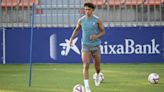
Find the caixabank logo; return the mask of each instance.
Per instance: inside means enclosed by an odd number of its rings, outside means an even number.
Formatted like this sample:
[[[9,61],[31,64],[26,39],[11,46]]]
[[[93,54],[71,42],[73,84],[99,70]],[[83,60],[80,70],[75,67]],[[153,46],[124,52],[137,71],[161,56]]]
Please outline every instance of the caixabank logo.
[[[101,46],[100,45],[101,50],[101,54],[160,54],[160,44],[157,43],[155,39],[150,39],[152,40],[148,41],[145,43],[142,42],[142,44],[140,43],[136,43],[135,40],[131,39],[124,39],[123,44],[108,44],[108,42],[107,41],[103,42]]]
[[[70,45],[70,41],[67,39],[64,40],[66,41],[61,41],[62,40],[60,39],[58,39],[59,40],[61,40],[58,42],[62,42],[61,43],[57,43],[57,36],[55,35],[57,34],[52,34],[49,39],[50,39],[50,55],[51,59],[56,60],[57,60],[57,55],[61,54],[59,55],[63,56],[67,56],[71,50],[78,55],[80,55],[81,54],[79,49],[77,45],[76,44],[76,43],[78,39],[77,36],[73,41],[71,47]],[[61,52],[60,50],[61,48]]]
[[[57,58],[57,45],[56,38],[56,34],[52,34],[49,39],[50,43],[49,47],[50,45],[50,52],[49,50],[50,54],[51,59],[56,60]]]
[[[61,43],[58,45],[62,47],[61,55],[63,56],[67,56],[70,51],[71,50],[72,50],[79,55],[80,55],[80,51],[77,46],[76,43],[78,39],[77,36],[73,41],[71,47],[70,45],[70,41],[67,39],[66,38],[64,43]]]
[[[136,43],[135,40],[131,39],[124,39],[122,44],[118,43],[119,44],[108,44],[108,41],[106,41],[102,42],[101,46],[100,44],[101,54],[106,54],[104,55],[109,54],[160,54],[160,44],[157,43],[155,39],[149,39],[151,40],[146,43],[141,42],[143,43],[142,44],[140,43]],[[79,49],[76,44],[76,43],[78,39],[79,38],[75,38],[73,41],[73,46],[70,46],[69,44],[69,40],[67,39],[65,39],[65,43],[61,43],[59,44],[62,48],[61,55],[63,56],[67,56],[69,54],[70,50],[72,50],[79,55],[80,55],[80,53]]]
[[[156,39],[152,38],[153,39],[147,40],[138,41],[135,39],[130,39],[126,38],[121,41],[114,44],[109,41],[105,40],[102,40],[102,44],[100,46],[102,56],[103,55],[133,55],[138,54],[142,55],[157,54],[161,54],[161,50],[160,49],[162,48]],[[52,34],[50,37],[50,57],[54,60],[58,59],[57,58],[57,55],[64,56],[62,57],[66,57],[70,54],[70,50],[73,54],[74,53],[78,55],[81,55],[80,49],[82,48],[78,47],[82,44],[76,42],[79,40],[77,36],[73,41],[72,47],[71,45],[70,47],[70,42],[68,38],[63,39],[65,40],[57,39],[60,40],[59,43],[57,43],[56,34]]]

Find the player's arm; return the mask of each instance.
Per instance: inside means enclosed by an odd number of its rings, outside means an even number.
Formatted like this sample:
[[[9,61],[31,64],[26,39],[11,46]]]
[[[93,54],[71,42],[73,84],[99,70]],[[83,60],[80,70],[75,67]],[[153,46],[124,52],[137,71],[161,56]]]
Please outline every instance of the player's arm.
[[[77,36],[81,28],[81,20],[79,19],[75,28],[73,32],[71,37],[70,38],[70,45],[72,45],[72,43],[73,39]]]
[[[91,35],[90,39],[93,40],[95,40],[101,38],[105,33],[104,27],[102,22],[99,18],[98,22],[98,26],[100,31],[99,34],[95,35]]]
[[[104,27],[102,22],[99,18],[98,23],[98,25],[100,32],[97,36],[97,38],[101,38],[104,34],[105,36],[105,32]]]

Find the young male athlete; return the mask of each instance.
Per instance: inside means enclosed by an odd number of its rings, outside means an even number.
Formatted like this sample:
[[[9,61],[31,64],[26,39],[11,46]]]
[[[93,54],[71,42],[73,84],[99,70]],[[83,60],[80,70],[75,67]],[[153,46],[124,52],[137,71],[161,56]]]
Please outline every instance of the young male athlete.
[[[100,63],[101,59],[100,48],[101,41],[100,38],[105,34],[104,27],[101,20],[96,16],[94,15],[93,14],[95,7],[92,3],[88,2],[84,4],[85,14],[84,16],[79,19],[75,29],[74,30],[71,37],[70,38],[70,47],[72,44],[73,39],[77,36],[81,28],[82,30],[82,52],[83,70],[83,74],[84,84],[86,92],[91,92],[91,90],[89,86],[89,67],[90,59],[92,58],[94,63],[97,75],[95,82],[95,85],[98,86],[99,86],[100,82],[99,76],[100,70]]]

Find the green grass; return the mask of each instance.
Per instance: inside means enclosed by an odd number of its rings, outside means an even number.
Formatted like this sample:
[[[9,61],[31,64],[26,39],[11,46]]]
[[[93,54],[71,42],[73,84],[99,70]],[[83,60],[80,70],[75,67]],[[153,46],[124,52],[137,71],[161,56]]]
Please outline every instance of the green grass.
[[[33,64],[32,82],[32,86],[30,87],[28,86],[29,74],[29,66],[26,64],[12,64],[2,65],[1,63],[0,68],[0,92],[72,92],[73,86],[78,83],[79,83],[83,84],[82,73],[82,65],[80,64]],[[92,90],[92,92],[163,92],[164,90],[164,64],[162,63],[156,64],[150,63],[152,64],[102,64],[102,71],[105,75],[105,79],[103,83],[98,87],[94,86],[94,82],[92,79],[92,75],[93,75],[95,71],[93,66],[91,63],[90,70],[90,86]],[[152,72],[156,72],[160,75],[160,79],[159,84],[149,84],[147,80],[147,75]]]

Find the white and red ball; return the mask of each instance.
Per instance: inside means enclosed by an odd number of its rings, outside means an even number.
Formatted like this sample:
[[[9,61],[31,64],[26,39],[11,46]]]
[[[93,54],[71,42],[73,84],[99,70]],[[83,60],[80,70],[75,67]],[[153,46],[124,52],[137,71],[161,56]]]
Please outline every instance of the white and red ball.
[[[73,92],[85,92],[84,87],[84,86],[80,84],[76,84],[73,88]]]
[[[152,84],[156,84],[159,83],[159,79],[160,79],[159,75],[156,73],[150,73],[148,77],[148,81]]]

